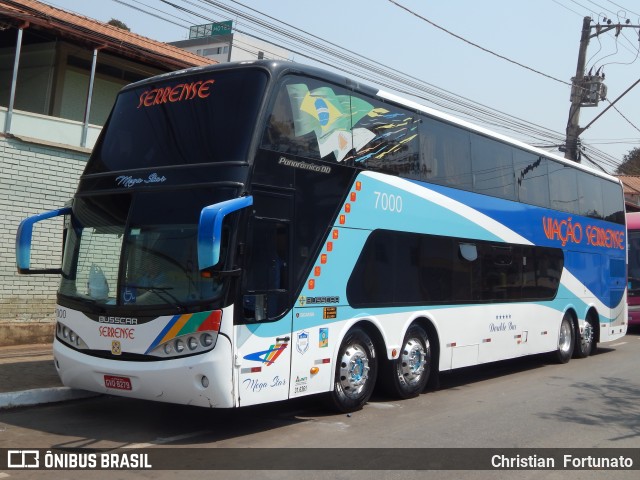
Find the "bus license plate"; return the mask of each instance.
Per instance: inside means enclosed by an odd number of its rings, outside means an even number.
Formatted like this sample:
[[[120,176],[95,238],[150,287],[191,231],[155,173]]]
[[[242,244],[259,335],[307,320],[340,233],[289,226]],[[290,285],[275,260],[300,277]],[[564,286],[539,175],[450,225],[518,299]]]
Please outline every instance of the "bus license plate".
[[[131,382],[129,378],[125,377],[116,376],[108,375],[104,375],[104,382],[106,387],[108,388],[122,390],[132,390]]]

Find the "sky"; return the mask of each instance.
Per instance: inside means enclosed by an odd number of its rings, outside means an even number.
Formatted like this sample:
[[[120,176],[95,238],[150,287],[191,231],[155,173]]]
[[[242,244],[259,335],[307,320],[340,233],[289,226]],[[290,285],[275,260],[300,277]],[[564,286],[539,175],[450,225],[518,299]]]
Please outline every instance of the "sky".
[[[462,118],[538,146],[557,144],[559,140],[523,136],[520,128],[515,130],[486,123],[486,118],[469,116],[468,104],[473,102],[474,108],[516,118],[529,124],[555,132],[560,139],[564,138],[569,113],[571,77],[575,76],[583,18],[587,16],[602,24],[605,17],[623,24],[628,18],[631,25],[640,25],[640,6],[633,0],[373,0],[244,0],[240,2],[229,0],[83,0],[40,0],[51,5],[105,22],[113,17],[127,24],[131,31],[161,41],[170,42],[188,38],[188,26],[233,19],[236,30],[281,44],[288,40],[242,16],[225,11],[219,4],[250,14],[252,18],[319,42],[330,42],[333,50],[367,61],[426,83],[438,93],[420,100],[425,105],[454,114],[459,100],[467,104]],[[583,142],[603,153],[588,150],[601,167],[611,173],[625,154],[640,146],[640,82],[619,100],[581,135]],[[616,38],[613,31],[591,39],[587,52],[587,71],[601,67],[606,75],[607,97],[612,103],[640,78],[639,33],[638,28],[624,27]],[[603,101],[596,107],[582,107],[579,125],[583,128],[608,106],[609,102]],[[303,51],[296,45],[289,44],[294,61],[317,64],[311,57],[319,58],[313,51]],[[353,73],[364,83],[390,90],[382,77],[360,73]],[[338,63],[325,56],[320,65],[332,70]],[[443,94],[454,101],[442,105]],[[545,149],[561,154],[554,146]],[[193,12],[188,13],[168,3]]]

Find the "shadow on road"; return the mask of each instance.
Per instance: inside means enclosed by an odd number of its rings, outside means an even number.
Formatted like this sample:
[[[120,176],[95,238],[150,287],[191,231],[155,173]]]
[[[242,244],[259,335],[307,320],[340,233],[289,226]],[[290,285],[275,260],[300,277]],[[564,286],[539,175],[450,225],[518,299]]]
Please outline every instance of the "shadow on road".
[[[568,394],[577,396],[576,406],[565,407],[561,410],[541,415],[541,418],[570,423],[576,423],[584,425],[600,426],[605,425],[609,426],[620,425],[620,431],[626,433],[617,437],[609,438],[613,441],[640,437],[640,397],[640,386],[621,378],[612,377],[599,380],[597,383],[573,383],[569,388],[577,390]]]
[[[45,406],[17,409],[0,412],[0,447],[15,448],[8,440],[20,438],[19,428],[48,433],[45,437],[49,443],[52,437],[60,439],[55,445],[45,444],[45,448],[119,448],[138,444],[197,445],[232,440],[237,444],[244,437],[318,419],[342,416],[332,413],[318,396],[309,397],[265,405],[226,410],[214,410],[106,396],[91,399]],[[578,403],[574,408],[546,414],[545,418],[568,422],[591,424],[620,422],[640,435],[640,386],[627,384],[621,379],[611,378],[596,385],[577,383],[571,387],[580,390],[591,406],[593,397],[601,399],[599,410],[583,410]],[[551,361],[547,355],[538,355],[463,369],[441,375],[439,390],[449,389],[545,367]],[[381,405],[391,400],[383,393],[376,391],[370,403]],[[597,355],[605,355],[613,350],[600,348]]]
[[[640,438],[640,385],[630,382],[626,379],[615,377],[606,377],[596,379],[591,383],[579,382],[571,384],[569,388],[576,391],[568,392],[568,396],[575,396],[577,400],[575,406],[541,415],[542,418],[569,423],[597,426],[619,426],[618,430],[625,433],[617,437],[610,438],[611,441],[622,440],[630,438]],[[626,337],[621,341],[638,342],[640,335],[640,325],[630,326]],[[601,355],[612,350],[600,348],[595,355]],[[629,367],[635,369],[638,365],[631,365]]]

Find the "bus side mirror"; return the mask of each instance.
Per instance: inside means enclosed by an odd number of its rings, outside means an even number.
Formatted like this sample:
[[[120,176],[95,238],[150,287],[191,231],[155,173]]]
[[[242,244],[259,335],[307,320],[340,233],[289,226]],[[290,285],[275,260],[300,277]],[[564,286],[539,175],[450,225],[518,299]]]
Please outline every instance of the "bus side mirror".
[[[199,222],[198,231],[198,264],[200,271],[215,266],[219,262],[222,230],[223,221],[225,216],[236,211],[249,206],[253,204],[253,196],[247,196],[225,201],[208,206],[202,209]]]
[[[72,209],[69,207],[65,207],[59,209],[45,212],[22,220],[18,228],[16,236],[16,263],[19,274],[60,274],[62,270],[59,268],[55,269],[51,268],[30,270],[33,228],[36,223],[48,219],[60,216],[71,214]]]

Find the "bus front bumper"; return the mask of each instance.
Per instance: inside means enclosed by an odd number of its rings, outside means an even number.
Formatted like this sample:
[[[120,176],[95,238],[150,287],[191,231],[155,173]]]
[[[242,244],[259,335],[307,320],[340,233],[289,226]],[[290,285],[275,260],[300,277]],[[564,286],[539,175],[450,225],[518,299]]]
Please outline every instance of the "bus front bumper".
[[[234,407],[231,346],[226,337],[220,336],[214,349],[209,352],[184,358],[145,362],[111,360],[90,356],[68,347],[56,339],[53,348],[55,365],[63,384],[68,387],[106,394],[156,401],[213,408],[227,408]]]

